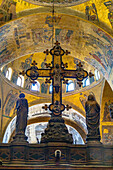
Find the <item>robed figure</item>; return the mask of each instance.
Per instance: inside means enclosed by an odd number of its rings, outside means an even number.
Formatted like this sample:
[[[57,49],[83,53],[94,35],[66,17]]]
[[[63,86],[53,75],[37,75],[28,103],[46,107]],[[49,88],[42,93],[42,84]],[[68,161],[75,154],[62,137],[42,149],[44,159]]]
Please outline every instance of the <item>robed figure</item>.
[[[28,109],[28,103],[26,98],[25,100],[25,94],[23,93],[22,92],[19,96],[19,98],[16,103],[17,114],[16,125],[16,134],[25,134],[25,130],[27,125]]]
[[[16,103],[16,109],[17,113],[16,122],[16,133],[14,137],[13,136],[13,141],[11,142],[16,143],[28,143],[27,140],[27,136],[25,134],[25,130],[27,126],[28,109],[28,103],[26,98],[25,100],[25,94],[23,93],[22,92],[19,96],[19,98]]]
[[[97,103],[95,98],[94,95],[93,96],[92,94],[88,96],[88,99],[85,104],[86,118],[86,123],[88,132],[86,141],[91,141],[93,140],[100,141],[100,132],[99,128],[100,122],[100,107],[98,103]]]

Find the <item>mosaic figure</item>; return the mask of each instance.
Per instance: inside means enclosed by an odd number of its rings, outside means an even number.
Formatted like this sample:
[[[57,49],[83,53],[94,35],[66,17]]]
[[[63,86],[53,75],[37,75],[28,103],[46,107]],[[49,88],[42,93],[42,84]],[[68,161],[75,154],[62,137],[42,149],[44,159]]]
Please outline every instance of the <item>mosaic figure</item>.
[[[16,70],[12,70],[15,72],[13,72],[11,81],[16,84],[17,82],[17,80],[18,76],[19,76],[17,71]]]
[[[47,93],[48,85],[49,84],[42,83],[41,86],[41,93],[45,93],[46,94]]]
[[[15,103],[15,101],[17,98],[18,93],[14,93],[12,89],[11,91],[8,92],[10,93],[8,93],[4,103],[3,105],[4,113],[6,116],[9,116],[11,111],[14,107]]]
[[[31,89],[31,85],[30,78],[28,76],[25,80],[25,87],[28,91],[29,90]]]
[[[30,66],[32,62],[33,53],[32,55],[31,53],[30,57],[25,59],[25,62],[21,62],[21,64],[20,68],[24,70],[27,70]]]
[[[16,2],[12,0],[3,0],[0,7],[0,24],[4,24],[5,22],[10,20],[15,19],[17,18],[16,11]]]
[[[109,2],[105,2],[104,5],[109,9],[108,18],[113,28],[113,1],[107,1]]]
[[[102,143],[105,144],[109,145],[113,145],[113,126],[102,126]]]
[[[60,16],[56,16],[52,17],[53,16],[47,16],[46,19],[45,24],[48,24],[49,27],[53,27],[53,21],[56,26],[59,22],[60,22],[61,18]]]
[[[93,20],[98,20],[98,16],[96,7],[94,3],[92,3],[92,6],[86,6],[85,12],[88,20],[90,20],[95,21]]]
[[[106,101],[104,108],[104,112],[103,121],[110,121],[110,115],[108,103]]]
[[[47,69],[46,64],[45,66],[47,59],[46,61],[46,57],[43,62],[41,64],[41,68],[43,69]]]

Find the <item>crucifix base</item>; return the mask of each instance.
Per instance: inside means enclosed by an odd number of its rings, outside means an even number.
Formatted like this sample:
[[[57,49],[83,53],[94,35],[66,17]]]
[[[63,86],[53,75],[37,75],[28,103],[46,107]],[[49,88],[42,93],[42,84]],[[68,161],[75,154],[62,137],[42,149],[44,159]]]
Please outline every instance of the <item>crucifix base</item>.
[[[10,143],[22,143],[27,144],[28,143],[27,140],[28,137],[24,134],[22,133],[18,133],[13,137],[13,141]]]
[[[72,144],[73,142],[72,134],[69,134],[68,130],[64,122],[64,119],[61,117],[51,117],[51,118],[48,123],[47,128],[46,128],[44,133],[42,133],[41,142],[41,143],[56,142],[63,142]]]

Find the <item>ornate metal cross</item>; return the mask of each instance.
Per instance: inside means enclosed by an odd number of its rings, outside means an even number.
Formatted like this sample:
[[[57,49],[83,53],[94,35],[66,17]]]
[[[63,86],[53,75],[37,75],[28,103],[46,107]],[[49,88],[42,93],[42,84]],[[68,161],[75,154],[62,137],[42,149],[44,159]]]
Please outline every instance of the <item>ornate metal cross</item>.
[[[70,52],[67,51],[69,50],[64,51],[61,47],[59,42],[57,40],[55,44],[55,45],[49,52],[48,48],[46,51],[43,52],[47,55],[50,53],[52,56],[52,62],[48,64],[46,62],[46,65],[47,69],[38,69],[37,64],[34,60],[30,69],[26,70],[26,72],[22,71],[20,74],[24,75],[26,74],[31,79],[34,84],[35,82],[35,80],[39,77],[47,77],[45,83],[51,83],[50,80],[52,80],[52,104],[49,105],[49,107],[46,104],[43,108],[46,110],[49,108],[49,110],[53,112],[51,113],[56,116],[61,115],[62,111],[66,110],[65,109],[65,107],[68,111],[71,107],[68,105],[67,104],[66,108],[64,104],[62,104],[62,81],[65,81],[63,82],[64,84],[68,83],[68,80],[65,80],[65,78],[76,78],[78,82],[79,86],[81,86],[84,78],[88,77],[88,72],[84,70],[82,65],[80,62],[77,66],[77,69],[75,70],[71,70],[65,69],[68,67],[66,62],[65,65],[62,61],[62,57],[65,53],[67,56]],[[90,77],[94,76],[93,75],[90,71],[89,76]],[[52,67],[51,65],[52,63]]]

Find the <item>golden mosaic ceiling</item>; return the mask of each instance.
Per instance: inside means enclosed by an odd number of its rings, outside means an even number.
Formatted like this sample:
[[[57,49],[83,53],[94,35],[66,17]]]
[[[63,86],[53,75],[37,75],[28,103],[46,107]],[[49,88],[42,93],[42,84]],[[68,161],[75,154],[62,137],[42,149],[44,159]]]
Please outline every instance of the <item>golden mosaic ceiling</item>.
[[[35,5],[30,2],[19,0],[3,0],[1,2],[1,6],[0,10],[2,15],[1,16],[1,25],[0,30],[1,36],[0,41],[1,45],[0,54],[0,64],[1,66],[20,57],[28,55],[33,53],[42,52],[47,48],[51,49],[52,45],[52,41],[58,40],[61,44],[62,48],[67,49],[71,52],[71,56],[72,56],[90,64],[99,70],[108,81],[113,88],[112,71],[113,73],[113,62],[112,58],[113,54],[113,40],[111,35],[113,35],[112,24],[112,8],[113,4],[112,1],[100,0],[91,0],[86,2],[81,0],[74,1],[80,5],[69,7],[55,7],[54,29],[53,30],[52,16],[50,12],[52,11],[51,7],[42,7]],[[2,26],[3,23],[7,23],[6,24]],[[44,5],[43,1],[41,5]]]

